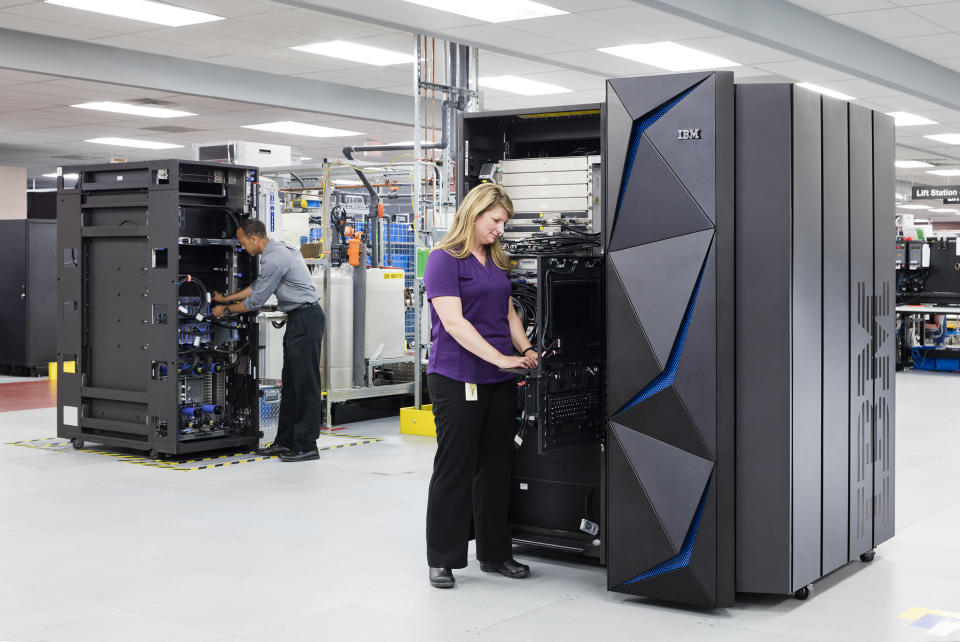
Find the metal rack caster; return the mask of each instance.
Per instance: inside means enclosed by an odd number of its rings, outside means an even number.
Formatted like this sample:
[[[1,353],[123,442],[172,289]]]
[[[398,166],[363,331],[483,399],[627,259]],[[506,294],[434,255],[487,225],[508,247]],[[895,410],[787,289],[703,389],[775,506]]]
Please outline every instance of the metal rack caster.
[[[151,449],[148,453],[148,458],[155,460],[163,460],[163,454],[157,449]]]
[[[793,595],[795,599],[803,601],[807,599],[810,595],[812,591],[812,587],[808,585],[796,591]]]
[[[864,553],[859,556],[860,561],[866,563],[872,562],[875,558],[875,550],[871,550]]]
[[[72,438],[71,443],[72,447],[77,450],[80,450],[84,448],[85,444],[84,440],[77,438]]]

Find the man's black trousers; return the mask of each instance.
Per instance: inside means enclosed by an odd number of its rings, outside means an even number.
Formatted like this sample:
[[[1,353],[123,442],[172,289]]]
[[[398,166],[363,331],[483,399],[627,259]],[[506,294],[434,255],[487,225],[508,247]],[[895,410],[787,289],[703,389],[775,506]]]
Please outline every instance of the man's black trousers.
[[[320,372],[321,345],[325,324],[324,312],[317,303],[287,313],[287,319],[283,342],[282,387],[277,436],[274,443],[290,448],[294,453],[315,450],[320,431],[322,414],[322,390]]]
[[[427,378],[437,432],[437,450],[429,488],[427,514],[427,547],[428,567],[466,568],[472,516],[475,526],[477,560],[489,563],[502,562],[512,557],[508,515],[515,425],[516,385],[514,380],[493,384],[477,384],[477,401],[466,401],[465,383],[430,373]]]

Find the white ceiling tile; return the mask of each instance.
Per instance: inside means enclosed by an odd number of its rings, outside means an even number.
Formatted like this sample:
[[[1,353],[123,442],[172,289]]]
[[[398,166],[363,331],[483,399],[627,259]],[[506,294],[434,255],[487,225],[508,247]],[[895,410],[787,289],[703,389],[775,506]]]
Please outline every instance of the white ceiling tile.
[[[889,111],[907,111],[913,113],[917,111],[941,109],[942,107],[929,101],[919,98],[903,94],[891,97],[878,97],[871,99],[874,103],[882,106]]]
[[[573,13],[583,13],[588,11],[612,8],[625,7],[633,6],[635,4],[634,0],[592,0],[588,3],[583,2],[583,0],[545,0],[544,4]]]
[[[141,37],[173,44],[170,55],[175,55],[176,47],[181,45],[192,46],[200,45],[206,49],[213,49],[224,54],[238,54],[242,55],[271,49],[276,47],[268,43],[247,41],[243,39],[209,34],[203,34],[184,28],[165,27],[152,29],[141,33]]]
[[[300,34],[304,44],[328,40],[348,40],[380,34],[392,31],[378,26],[340,18],[316,11],[304,9],[292,9],[283,11],[272,12],[268,15],[248,16],[238,19],[262,25],[268,25],[271,30],[278,30]]]
[[[508,56],[480,50],[479,55],[479,76],[501,75],[510,74],[518,75],[549,72],[556,69],[556,67],[523,60]]]
[[[852,78],[848,74],[828,68],[822,65],[804,60],[787,61],[770,63],[761,63],[754,65],[760,69],[800,82],[806,82],[821,83],[826,81],[845,80]]]
[[[887,0],[788,0],[793,4],[822,15],[828,15],[853,12],[891,8],[895,7],[896,5]]]
[[[73,26],[65,21],[53,21],[18,15],[10,13],[11,9],[0,11],[0,24],[3,28],[45,35],[55,35],[59,37],[76,40],[84,40],[111,35],[111,31],[100,28],[84,26],[81,21]]]
[[[233,18],[282,10],[290,6],[281,3],[271,2],[267,0],[175,0],[171,3],[195,10],[209,13],[227,18]]]
[[[462,39],[469,42],[473,42],[533,55],[555,52],[567,51],[574,47],[570,44],[515,29],[511,27],[493,24],[484,24],[475,26],[455,28],[446,30],[445,35],[453,40]]]
[[[480,24],[485,22],[453,13],[397,0],[364,0],[362,6],[346,5],[340,0],[308,0],[309,4],[316,5],[319,11],[326,7],[335,10],[355,11],[359,16],[366,15],[375,16],[388,21],[419,26],[421,31],[443,31],[447,29]]]
[[[960,51],[960,34],[954,33],[940,34],[889,39],[889,43],[895,46],[925,58],[936,60],[956,56]]]
[[[823,81],[819,83],[821,86],[841,92],[854,97],[859,100],[864,99],[890,98],[901,95],[899,92],[872,82],[855,78],[837,81]]]
[[[949,31],[934,21],[928,20],[903,8],[859,12],[830,16],[835,21],[872,36],[882,39],[920,35],[943,33]]]
[[[172,45],[171,43],[152,39],[137,35],[118,35],[91,40],[91,43],[160,55],[191,59],[197,59],[201,60],[210,57],[223,54],[212,47],[208,48],[204,47],[202,39],[197,38],[195,43],[191,45],[185,44]]]
[[[566,63],[597,70],[599,74],[609,76],[648,75],[656,73],[664,73],[663,69],[650,66],[616,56],[593,50],[576,51],[547,54],[544,58],[562,63]]]
[[[743,65],[750,65],[760,63],[775,62],[795,59],[795,56],[772,48],[757,44],[745,39],[733,36],[722,36],[720,37],[690,39],[681,41],[683,45],[697,49],[704,52],[723,57]]]
[[[8,69],[4,69],[0,68],[0,86],[19,84],[23,84],[35,82],[41,82],[54,79],[54,77]]]
[[[649,35],[658,40],[665,40],[669,41],[696,38],[714,37],[725,35],[723,32],[671,14],[640,5],[634,4],[630,6],[603,10],[584,12],[585,16],[616,26],[630,25],[630,28]]]
[[[134,33],[154,28],[155,24],[143,21],[121,18],[100,13],[50,4],[39,0],[35,2],[3,9],[3,13],[42,21],[53,24],[74,26],[78,28],[78,34],[74,36],[64,36],[73,39],[88,39],[83,31],[98,32],[96,37],[115,34]]]
[[[621,44],[630,43],[642,36],[636,30],[595,20],[585,15],[567,14],[511,23],[511,27],[517,30],[570,43],[569,49],[589,48],[593,49]]]
[[[956,31],[960,28],[960,2],[955,1],[947,2],[927,3],[910,7],[909,12],[933,23],[940,24],[949,27],[949,30]]]

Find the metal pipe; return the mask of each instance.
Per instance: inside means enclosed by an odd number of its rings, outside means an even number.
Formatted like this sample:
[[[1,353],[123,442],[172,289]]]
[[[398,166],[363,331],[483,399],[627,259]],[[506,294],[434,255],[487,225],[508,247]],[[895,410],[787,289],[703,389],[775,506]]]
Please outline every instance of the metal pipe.
[[[365,375],[365,323],[366,279],[366,247],[364,243],[360,243],[359,266],[355,266],[353,272],[353,387],[362,387],[366,386]]]
[[[414,209],[412,213],[414,245],[414,277],[413,281],[414,295],[414,407],[420,409],[422,405],[421,339],[420,335],[421,331],[420,327],[422,303],[420,295],[420,280],[417,275],[417,243],[418,235],[417,224],[421,201],[420,144],[421,140],[421,103],[420,92],[422,47],[420,35],[415,35],[415,58],[416,70],[413,77],[414,115],[414,157],[413,178],[411,187]],[[442,128],[441,144],[445,145],[447,141],[446,122],[445,114],[446,110],[446,100],[441,108]]]

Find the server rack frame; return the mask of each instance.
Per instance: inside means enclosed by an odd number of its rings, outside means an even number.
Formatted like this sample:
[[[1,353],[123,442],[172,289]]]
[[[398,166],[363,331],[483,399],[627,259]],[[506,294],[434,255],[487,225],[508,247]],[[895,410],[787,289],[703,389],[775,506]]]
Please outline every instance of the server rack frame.
[[[230,374],[205,375],[235,396],[226,412],[232,425],[228,430],[181,436],[181,394],[179,327],[180,276],[185,267],[220,275],[207,284],[210,290],[233,291],[242,270],[244,280],[255,278],[259,266],[255,258],[240,254],[234,231],[241,221],[257,214],[257,168],[174,160],[66,168],[81,175],[75,187],[67,187],[58,179],[58,265],[57,358],[61,373],[63,361],[76,361],[75,372],[58,376],[58,434],[81,448],[86,441],[147,451],[153,456],[189,454],[218,449],[253,447],[258,442],[257,379],[258,334],[255,323],[243,321],[237,337],[244,336]],[[219,253],[220,262],[205,262]]]

